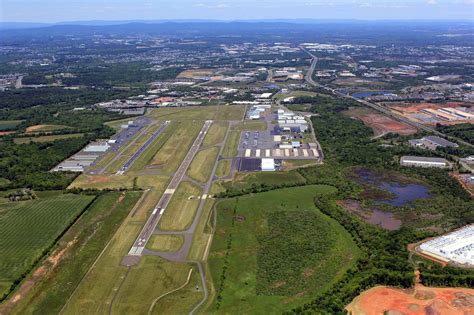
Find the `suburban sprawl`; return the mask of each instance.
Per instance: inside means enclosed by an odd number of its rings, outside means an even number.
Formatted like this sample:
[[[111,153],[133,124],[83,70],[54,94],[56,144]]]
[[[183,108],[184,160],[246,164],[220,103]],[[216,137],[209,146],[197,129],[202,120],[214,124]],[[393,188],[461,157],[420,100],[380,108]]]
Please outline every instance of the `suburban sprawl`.
[[[364,23],[203,22],[62,25],[1,31],[0,44],[0,314],[444,314],[474,314],[474,39],[472,22],[421,22],[407,25],[381,21]]]

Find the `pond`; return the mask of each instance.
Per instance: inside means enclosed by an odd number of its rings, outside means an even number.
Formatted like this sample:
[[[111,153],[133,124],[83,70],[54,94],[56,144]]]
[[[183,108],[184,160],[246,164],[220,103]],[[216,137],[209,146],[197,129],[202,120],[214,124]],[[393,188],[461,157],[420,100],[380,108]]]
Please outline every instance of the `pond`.
[[[398,207],[404,206],[413,207],[413,201],[420,199],[427,199],[431,197],[428,187],[422,184],[414,182],[414,181],[407,178],[403,178],[402,176],[388,176],[372,170],[362,168],[355,171],[356,181],[362,184],[372,185],[390,194],[390,197],[378,198],[373,198],[374,201],[383,203]]]

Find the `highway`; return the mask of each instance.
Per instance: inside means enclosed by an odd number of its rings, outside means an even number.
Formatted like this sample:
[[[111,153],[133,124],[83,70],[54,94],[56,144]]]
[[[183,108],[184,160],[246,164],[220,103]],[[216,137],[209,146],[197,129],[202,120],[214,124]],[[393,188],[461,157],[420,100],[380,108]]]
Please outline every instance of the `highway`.
[[[162,124],[160,128],[156,131],[153,134],[125,163],[123,167],[117,172],[117,175],[121,175],[125,173],[128,169],[145,150],[149,147],[169,124],[169,121],[166,121],[166,122]]]
[[[312,77],[318,61],[317,57],[307,50],[303,48],[300,48],[304,51],[311,56],[312,60],[311,65],[307,73],[305,79],[307,83],[315,87],[323,89],[328,92],[334,95],[352,100],[362,104],[375,110],[393,119],[414,127],[420,130],[423,130],[446,138],[450,139],[467,146],[472,147],[474,146],[460,139],[455,137],[449,136],[434,129],[428,126],[412,121],[405,117],[397,114],[391,111],[384,106],[351,96],[340,92],[327,86],[320,84],[314,81]]]
[[[141,256],[146,245],[157,226],[174,193],[181,182],[194,157],[198,151],[213,121],[208,120],[204,124],[199,134],[196,138],[184,159],[179,167],[161,198],[155,207],[151,215],[148,219],[139,235],[128,254],[131,256]]]

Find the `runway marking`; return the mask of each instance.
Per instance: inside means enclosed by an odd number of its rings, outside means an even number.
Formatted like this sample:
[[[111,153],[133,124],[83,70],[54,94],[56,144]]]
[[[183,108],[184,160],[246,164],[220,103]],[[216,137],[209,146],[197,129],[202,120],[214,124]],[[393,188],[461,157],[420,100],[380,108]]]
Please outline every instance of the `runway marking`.
[[[176,189],[166,189],[164,193],[165,194],[174,194],[174,193]]]
[[[207,194],[203,194],[201,199],[205,200],[206,198],[207,200]]]

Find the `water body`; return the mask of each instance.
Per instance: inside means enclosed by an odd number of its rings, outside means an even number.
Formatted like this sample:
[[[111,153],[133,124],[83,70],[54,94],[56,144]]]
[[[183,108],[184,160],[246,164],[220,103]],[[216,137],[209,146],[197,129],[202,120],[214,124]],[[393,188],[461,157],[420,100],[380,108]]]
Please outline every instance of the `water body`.
[[[396,207],[406,206],[413,207],[413,201],[420,199],[427,199],[431,197],[428,187],[422,184],[414,183],[403,183],[392,178],[389,179],[381,174],[371,170],[362,168],[357,170],[355,172],[359,180],[358,181],[364,184],[372,185],[391,194],[392,198],[376,199],[373,201],[389,204]]]
[[[372,96],[377,95],[383,95],[392,94],[392,92],[388,91],[367,91],[363,92],[357,92],[352,94],[351,96],[358,98],[363,98]]]
[[[381,201],[396,207],[406,206],[413,207],[413,201],[420,199],[427,199],[431,197],[431,196],[427,187],[423,185],[419,184],[402,184],[394,182],[386,183],[388,182],[383,182],[379,184],[379,188],[383,189],[392,193],[395,197],[391,200],[387,200]]]

